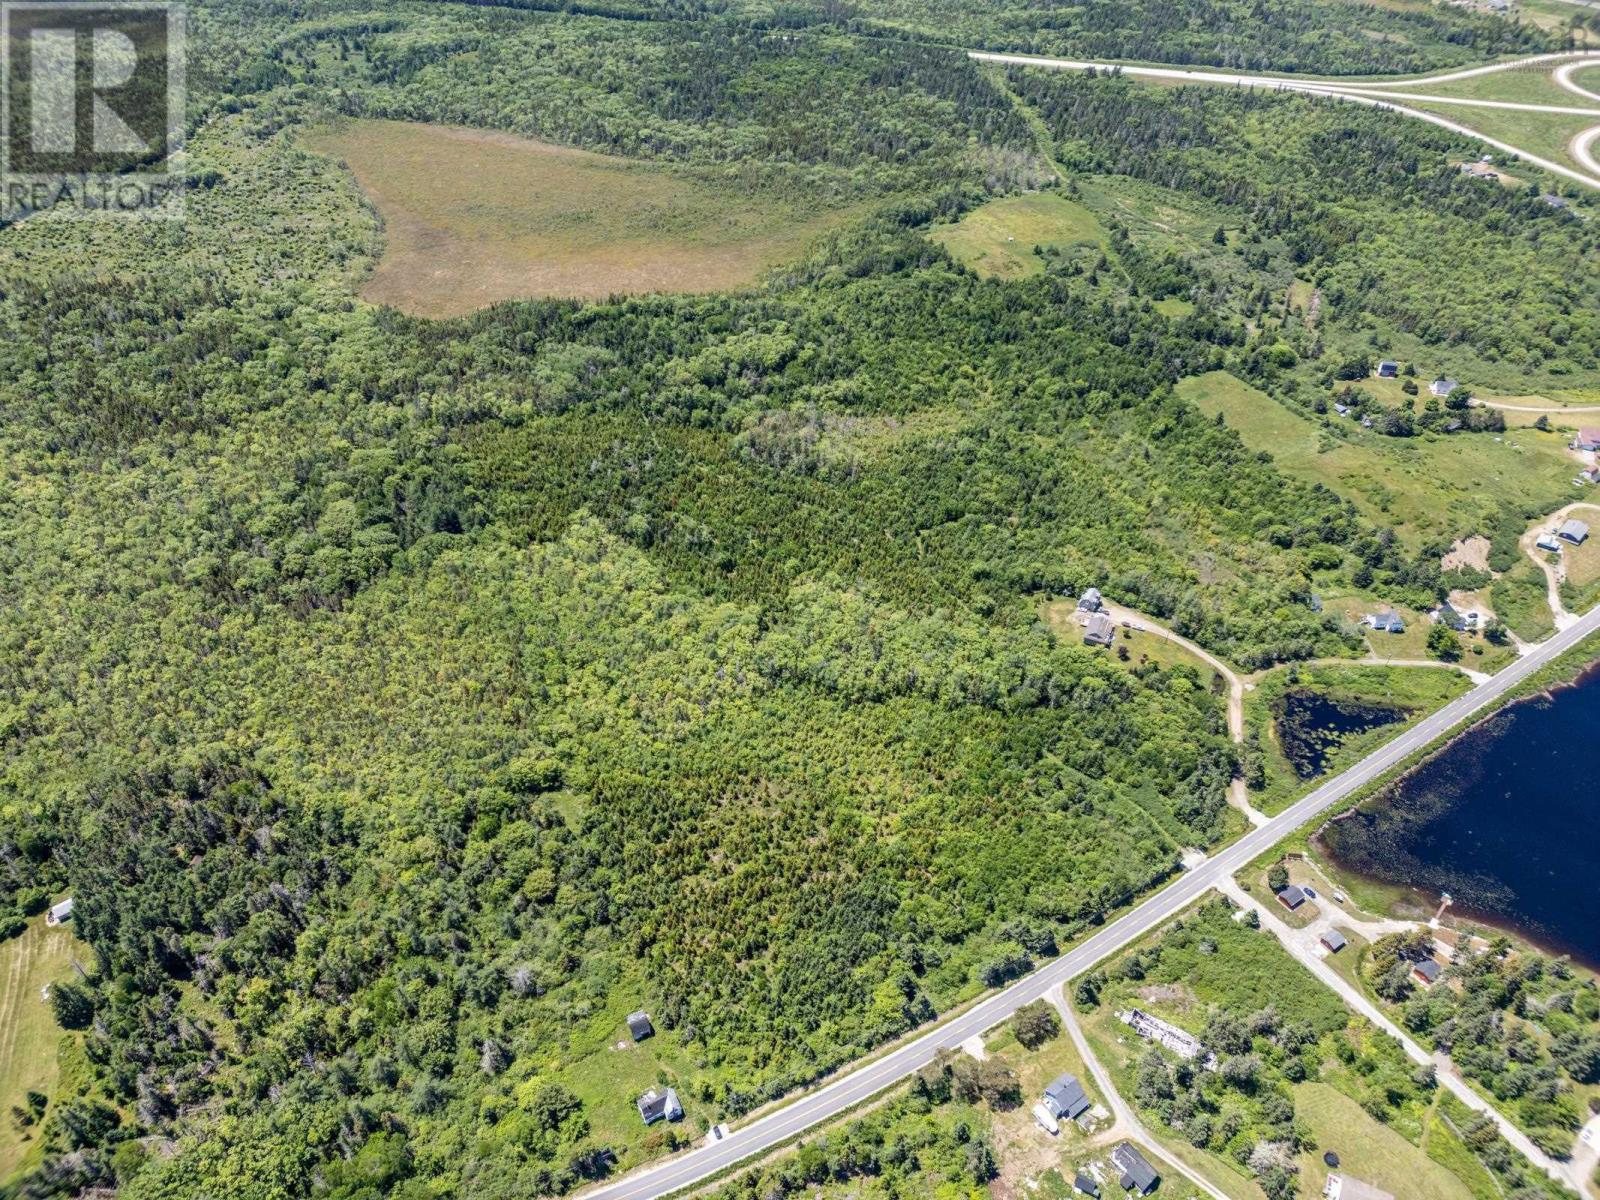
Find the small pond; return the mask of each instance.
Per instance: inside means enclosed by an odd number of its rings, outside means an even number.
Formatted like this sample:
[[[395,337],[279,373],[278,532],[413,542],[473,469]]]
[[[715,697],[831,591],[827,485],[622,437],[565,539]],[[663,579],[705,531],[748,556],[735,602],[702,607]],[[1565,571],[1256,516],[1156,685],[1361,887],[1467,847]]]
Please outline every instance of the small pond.
[[[1391,705],[1333,697],[1307,688],[1296,688],[1287,691],[1273,703],[1274,730],[1282,751],[1301,779],[1310,779],[1325,769],[1332,754],[1344,740],[1379,727],[1403,721],[1408,717],[1407,711]]]

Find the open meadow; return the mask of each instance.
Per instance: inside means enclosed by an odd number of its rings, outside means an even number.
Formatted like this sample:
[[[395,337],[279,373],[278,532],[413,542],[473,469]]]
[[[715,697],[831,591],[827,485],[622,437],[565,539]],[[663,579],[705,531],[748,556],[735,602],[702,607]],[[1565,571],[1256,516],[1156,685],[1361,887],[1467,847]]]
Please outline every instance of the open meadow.
[[[25,933],[0,945],[0,1113],[8,1114],[0,1125],[0,1182],[11,1178],[41,1147],[37,1139],[38,1124],[22,1129],[10,1115],[14,1108],[28,1109],[30,1092],[50,1097],[60,1071],[58,1046],[64,1036],[42,991],[48,985],[75,979],[74,957],[89,964],[93,955],[77,941],[68,927],[47,925],[42,916],[30,921]]]
[[[933,228],[929,238],[946,248],[956,260],[985,277],[1012,279],[1042,272],[1043,260],[1035,248],[1063,250],[1073,247],[1101,247],[1107,235],[1094,214],[1081,205],[1055,193],[1033,193],[992,201],[964,215],[958,222]]]
[[[387,245],[362,293],[365,299],[421,316],[445,318],[513,298],[601,299],[627,293],[719,291],[750,285],[769,269],[799,255],[816,236],[846,220],[851,209],[820,210],[772,195],[752,195],[695,174],[490,131],[365,119],[309,134],[307,145],[344,160],[383,219]]]
[[[1252,449],[1271,454],[1276,464],[1291,475],[1332,488],[1348,498],[1374,520],[1392,524],[1409,545],[1470,532],[1482,514],[1503,502],[1536,509],[1553,509],[1570,490],[1576,465],[1561,434],[1522,428],[1502,435],[1470,434],[1392,438],[1352,428],[1343,439],[1321,423],[1291,410],[1226,372],[1213,372],[1180,382],[1178,393],[1212,417],[1220,413]]]

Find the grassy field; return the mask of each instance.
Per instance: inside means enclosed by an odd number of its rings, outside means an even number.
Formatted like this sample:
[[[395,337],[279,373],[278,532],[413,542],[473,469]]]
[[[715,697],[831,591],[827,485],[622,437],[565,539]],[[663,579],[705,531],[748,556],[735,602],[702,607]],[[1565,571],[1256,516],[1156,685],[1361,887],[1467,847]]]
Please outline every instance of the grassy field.
[[[1355,503],[1372,519],[1394,526],[1409,546],[1470,531],[1483,514],[1503,502],[1552,511],[1570,493],[1577,462],[1569,455],[1563,434],[1526,429],[1497,435],[1429,435],[1404,439],[1387,438],[1351,427],[1348,439],[1336,436],[1328,425],[1292,411],[1224,371],[1182,380],[1178,392],[1209,415],[1222,414],[1250,448],[1270,453],[1280,468],[1297,477],[1326,485]]]
[[[33,1091],[50,1096],[60,1070],[58,1050],[64,1036],[41,992],[46,985],[77,978],[72,963],[75,955],[87,965],[93,958],[66,927],[48,927],[42,916],[30,922],[24,934],[0,945],[0,1113],[6,1114],[0,1125],[0,1181],[12,1176],[40,1146],[36,1138],[18,1130],[9,1115],[13,1106],[27,1107],[27,1092]]]
[[[1581,115],[1470,107],[1407,101],[1407,106],[1441,116],[1574,170],[1582,170],[1580,164],[1570,155],[1568,146],[1574,136],[1600,122],[1600,118]],[[1563,92],[1569,102],[1579,106],[1582,98]],[[1520,173],[1531,174],[1531,168],[1521,167]],[[1520,169],[1513,165],[1512,170],[1516,174]]]
[[[1096,216],[1083,206],[1055,193],[1035,193],[994,200],[973,210],[954,223],[935,227],[928,236],[949,251],[954,259],[986,277],[1013,279],[1042,272],[1044,262],[1034,251],[1036,247],[1066,249],[1075,246],[1103,246],[1107,237]]]
[[[1118,628],[1116,644],[1110,652],[1132,667],[1153,663],[1161,667],[1188,666],[1197,670],[1203,687],[1219,695],[1224,686],[1216,670],[1186,649],[1171,641],[1149,632]],[[1082,644],[1082,630],[1075,619],[1077,605],[1072,601],[1056,601],[1044,605],[1040,610],[1043,621],[1067,644]],[[1128,659],[1122,660],[1120,652],[1123,647],[1128,651]]]
[[[355,121],[317,133],[308,144],[345,162],[384,219],[387,245],[364,290],[364,298],[422,316],[448,317],[511,298],[564,297],[595,299],[626,293],[724,290],[750,284],[773,266],[798,256],[817,235],[847,220],[854,210],[825,211],[769,196],[754,197],[692,174],[490,132],[386,121]]]
[[[1355,1101],[1324,1083],[1304,1083],[1293,1089],[1296,1118],[1306,1124],[1316,1148],[1301,1155],[1301,1195],[1320,1196],[1329,1171],[1322,1158],[1322,1152],[1330,1149],[1339,1153],[1341,1164],[1337,1173],[1372,1184],[1408,1200],[1473,1200],[1473,1191],[1453,1174],[1399,1134],[1372,1119]]]

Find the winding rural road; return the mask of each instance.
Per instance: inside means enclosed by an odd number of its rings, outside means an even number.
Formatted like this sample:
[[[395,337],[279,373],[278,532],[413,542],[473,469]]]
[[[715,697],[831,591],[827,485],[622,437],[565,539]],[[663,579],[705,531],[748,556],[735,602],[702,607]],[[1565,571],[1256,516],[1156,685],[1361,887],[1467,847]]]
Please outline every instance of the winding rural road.
[[[834,1119],[933,1062],[946,1048],[954,1048],[1007,1019],[1020,1007],[1041,998],[1184,910],[1284,837],[1373,782],[1465,721],[1490,707],[1531,676],[1600,628],[1599,606],[1490,678],[1408,729],[1345,772],[1329,780],[1283,812],[1228,845],[1040,969],[932,1029],[729,1132],[723,1140],[705,1144],[584,1192],[585,1200],[654,1200],[700,1183]]]
[[[1551,1177],[1560,1180],[1583,1196],[1592,1196],[1584,1175],[1570,1164],[1556,1161],[1537,1147],[1528,1136],[1466,1082],[1447,1055],[1426,1051],[1360,991],[1331,968],[1316,950],[1318,929],[1295,930],[1267,905],[1259,904],[1230,880],[1218,890],[1243,908],[1255,908],[1265,929],[1272,933],[1290,954],[1344,1002],[1346,1006],[1395,1039],[1415,1063],[1434,1066],[1439,1085],[1450,1091],[1470,1109],[1488,1116],[1508,1142]],[[1337,923],[1347,926],[1354,923],[1343,919]]]
[[[583,1192],[584,1200],[655,1200],[703,1182],[843,1114],[1010,1017],[1019,1007],[1044,997],[1193,904],[1214,888],[1227,888],[1234,873],[1289,834],[1367,786],[1463,722],[1490,707],[1539,670],[1600,628],[1599,607],[1572,622],[1493,676],[1408,729],[1345,772],[1329,780],[1276,817],[1269,818],[1040,969],[929,1030],[730,1131],[721,1141],[709,1142]],[[1119,70],[1128,75],[1198,83],[1275,88],[1331,97],[1396,111],[1476,139],[1561,177],[1600,191],[1600,164],[1594,153],[1600,138],[1600,96],[1573,79],[1581,69],[1600,65],[1600,52],[1576,52],[1540,56],[1411,80],[1349,82],[1095,62],[973,51],[969,57],[980,61],[1068,70]],[[1597,125],[1578,134],[1568,147],[1580,170],[1548,160],[1452,120],[1402,105],[1399,101],[1595,116]],[[1597,107],[1542,105],[1427,95],[1410,90],[1503,71],[1549,64],[1554,82]],[[1562,1183],[1572,1183],[1568,1171],[1541,1154],[1531,1160]],[[1237,675],[1230,675],[1229,730],[1236,729]]]

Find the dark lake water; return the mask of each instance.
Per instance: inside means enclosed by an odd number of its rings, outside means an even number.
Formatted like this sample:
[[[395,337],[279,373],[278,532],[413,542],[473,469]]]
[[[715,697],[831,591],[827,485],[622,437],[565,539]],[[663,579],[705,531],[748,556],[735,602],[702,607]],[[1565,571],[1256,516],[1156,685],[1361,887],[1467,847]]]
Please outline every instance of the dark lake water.
[[[1514,704],[1470,731],[1383,796],[1324,828],[1318,840],[1340,866],[1373,879],[1413,887],[1430,907],[1442,891],[1452,894],[1457,915],[1499,925],[1592,966],[1600,966],[1600,754],[1600,667],[1596,665],[1571,687]]]
[[[1298,688],[1286,692],[1273,703],[1274,728],[1280,747],[1300,778],[1306,779],[1321,773],[1326,767],[1328,758],[1344,739],[1377,727],[1405,720],[1407,712],[1394,706],[1333,698],[1308,689]]]

